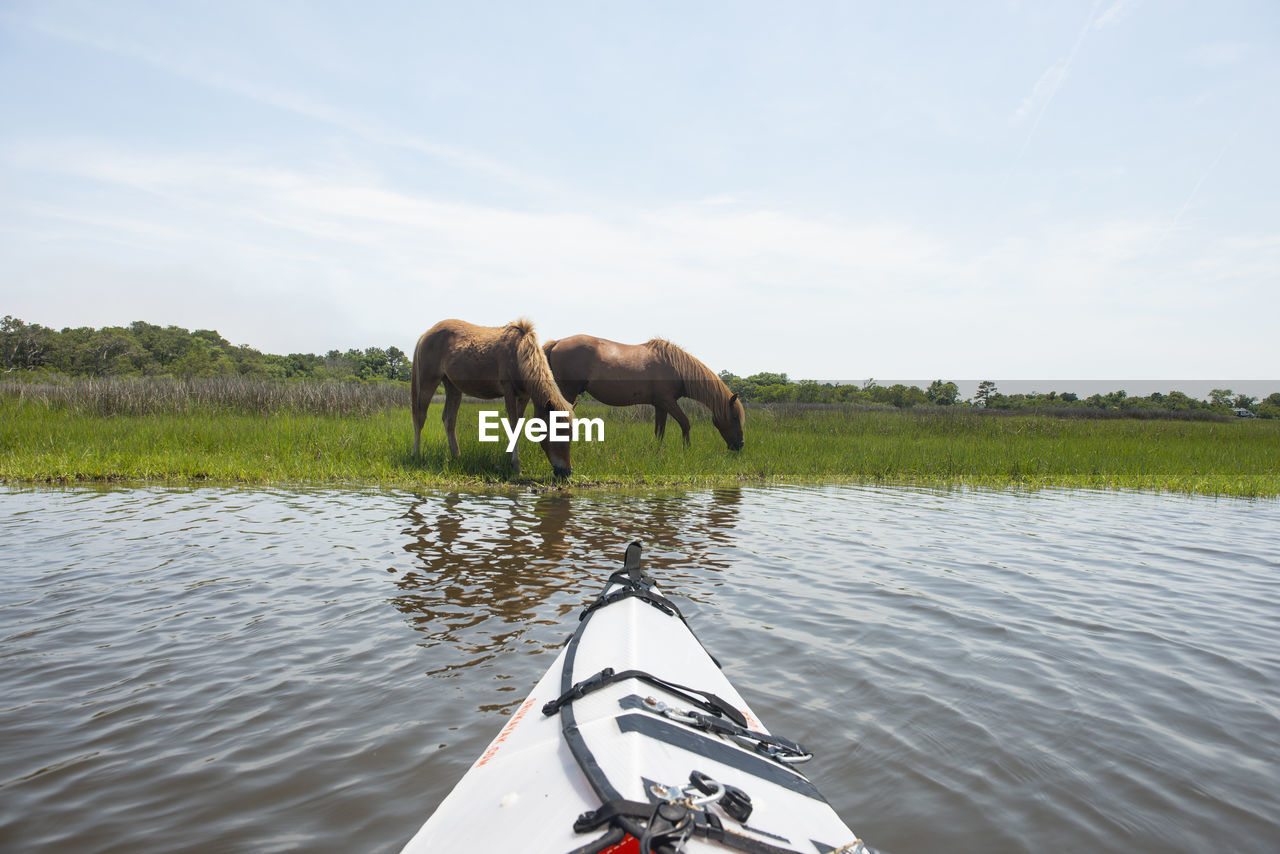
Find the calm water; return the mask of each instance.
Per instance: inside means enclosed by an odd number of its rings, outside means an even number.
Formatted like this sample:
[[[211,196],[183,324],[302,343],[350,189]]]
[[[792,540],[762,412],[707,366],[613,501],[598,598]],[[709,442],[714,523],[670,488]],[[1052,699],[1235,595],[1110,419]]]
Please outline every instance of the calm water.
[[[816,749],[808,772],[855,830],[891,854],[933,851],[1276,851],[1280,835],[1280,503],[1118,493],[930,491],[844,487],[742,489],[688,493],[545,495],[230,490],[0,491],[0,851],[395,851],[439,802],[550,663],[584,600],[595,593],[631,538],[647,542],[647,564],[682,600],[690,621],[770,728]]]

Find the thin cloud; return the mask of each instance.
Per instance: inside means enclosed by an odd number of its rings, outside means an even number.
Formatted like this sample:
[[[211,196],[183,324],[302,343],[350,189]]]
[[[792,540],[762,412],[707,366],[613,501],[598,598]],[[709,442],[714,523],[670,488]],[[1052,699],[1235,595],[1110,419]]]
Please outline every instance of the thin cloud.
[[[1090,32],[1096,29],[1102,29],[1118,21],[1133,4],[1133,0],[1118,0],[1099,16],[1100,0],[1095,0],[1090,9],[1087,20],[1080,30],[1068,55],[1052,64],[1040,77],[1030,93],[1012,117],[1015,125],[1032,118],[1031,125],[1015,160],[1019,160],[1026,152],[1046,112],[1064,83],[1070,75],[1071,69]]]
[[[1117,0],[1101,13],[1093,25],[1095,30],[1102,30],[1118,23],[1131,14],[1140,4],[1141,0]]]
[[[1058,61],[1045,70],[1034,86],[1031,93],[1027,96],[1014,114],[1013,121],[1019,123],[1034,115],[1037,121],[1069,74],[1070,57]]]
[[[45,222],[70,246],[111,245],[143,251],[136,259],[189,258],[233,276],[260,276],[263,290],[288,290],[334,266],[359,271],[386,293],[424,283],[438,289],[469,281],[477,292],[527,292],[564,303],[577,301],[608,283],[611,293],[643,295],[640,304],[726,305],[735,294],[784,287],[798,294],[862,294],[869,299],[889,281],[904,298],[945,274],[948,250],[935,237],[902,224],[840,222],[731,203],[663,206],[639,211],[532,211],[448,200],[320,170],[311,173],[238,162],[229,157],[143,155],[68,143],[0,151],[0,160],[63,185],[89,187],[59,203],[9,210],[30,228]],[[254,263],[271,262],[274,279],[252,272]]]
[[[213,63],[198,61],[192,57],[148,48],[42,20],[28,19],[21,23],[47,36],[92,48],[99,51],[146,64],[161,71],[208,88],[232,94],[260,104],[335,127],[373,143],[410,150],[501,181],[507,184],[546,195],[563,195],[564,191],[552,182],[476,152],[445,145],[387,128],[367,117],[353,115],[297,92],[269,85],[259,79],[249,79],[213,68]]]
[[[235,294],[229,309],[201,301],[199,323],[266,350],[319,349],[413,340],[430,317],[461,316],[492,323],[529,312],[547,338],[593,330],[624,341],[656,335],[697,343],[703,358],[736,371],[786,367],[797,375],[820,376],[853,357],[815,343],[798,364],[793,340],[770,335],[779,328],[810,328],[814,341],[856,339],[867,353],[893,353],[893,366],[929,371],[924,358],[904,352],[883,317],[911,317],[969,362],[955,370],[982,372],[979,361],[1000,355],[973,349],[975,328],[1040,328],[1027,320],[1050,315],[1067,326],[1108,318],[1118,327],[1146,323],[1158,281],[1161,305],[1174,316],[1203,311],[1205,275],[1246,288],[1260,273],[1231,267],[1263,256],[1275,268],[1274,241],[1261,249],[1196,238],[1160,252],[1151,251],[1164,223],[1156,220],[1112,220],[1033,226],[994,245],[959,239],[906,222],[874,222],[807,216],[740,203],[666,205],[644,210],[542,212],[447,200],[326,169],[282,169],[223,156],[155,156],[67,144],[0,152],[0,159],[59,181],[80,180],[90,189],[54,205],[9,207],[27,234],[5,251],[45,280],[65,282],[40,303],[34,293],[13,308],[34,322],[65,323],[57,306],[86,301],[102,281],[127,282],[132,275],[184,285],[130,290],[138,318],[164,320],[191,316],[191,283]],[[265,306],[286,305],[305,292],[309,328],[285,331],[272,327]],[[1029,332],[1018,345],[1028,348],[1027,370],[1053,371],[1053,357]],[[607,287],[611,309],[605,320],[594,297]],[[38,242],[30,232],[47,226],[54,242]],[[708,317],[722,318],[723,332],[707,332]],[[814,305],[833,307],[815,318]],[[745,349],[743,340],[766,342]]]
[[[1166,228],[1161,233],[1158,242],[1162,243],[1168,235],[1177,229],[1181,220],[1193,202],[1206,180],[1214,170],[1235,138],[1233,137],[1225,142],[1216,156],[1193,186],[1190,192],[1177,212]]]

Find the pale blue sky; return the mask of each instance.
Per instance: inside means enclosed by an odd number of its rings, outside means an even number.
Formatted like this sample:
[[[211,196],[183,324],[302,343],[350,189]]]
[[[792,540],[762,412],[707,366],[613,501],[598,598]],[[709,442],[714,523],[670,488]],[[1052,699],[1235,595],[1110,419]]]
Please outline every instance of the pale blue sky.
[[[217,329],[230,341],[277,353],[393,344],[405,350],[436,320],[452,316],[490,325],[528,315],[544,338],[587,332],[627,342],[668,336],[717,369],[825,378],[1183,379],[1276,377],[1280,301],[1280,4],[1125,0],[1050,2],[850,3],[70,3],[0,2],[0,313],[55,327],[148,322]]]

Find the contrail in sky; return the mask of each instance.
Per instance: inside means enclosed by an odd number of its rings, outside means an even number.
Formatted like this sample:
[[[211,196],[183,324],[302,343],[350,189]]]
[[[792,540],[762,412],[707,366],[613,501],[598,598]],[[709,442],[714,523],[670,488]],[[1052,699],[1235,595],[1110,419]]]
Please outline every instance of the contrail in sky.
[[[1169,234],[1177,227],[1179,222],[1192,203],[1200,188],[1222,158],[1227,149],[1241,133],[1238,131],[1225,142],[1217,155],[1197,181],[1171,222],[1162,232],[1157,242],[1157,246],[1162,243]]]
[[[1028,97],[1015,115],[1019,119],[1028,114],[1038,99],[1040,104],[1030,128],[1019,151],[1011,163],[1004,177],[1006,184],[1017,164],[1025,154],[1045,113],[1070,72],[1075,59],[1092,29],[1101,29],[1116,21],[1130,4],[1130,0],[1116,0],[1099,18],[1098,13],[1102,0],[1095,0],[1071,50],[1066,58],[1057,62],[1044,72]]]

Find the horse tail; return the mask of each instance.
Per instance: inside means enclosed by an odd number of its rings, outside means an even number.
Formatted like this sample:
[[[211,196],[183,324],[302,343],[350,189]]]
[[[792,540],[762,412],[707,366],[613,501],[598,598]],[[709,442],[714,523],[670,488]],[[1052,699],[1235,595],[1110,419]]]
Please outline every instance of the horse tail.
[[[539,346],[532,322],[523,318],[508,325],[508,329],[512,330],[519,336],[516,346],[516,356],[521,376],[537,406],[549,402],[551,410],[572,411],[572,407],[564,397],[560,391],[548,362],[544,347]],[[553,339],[548,345],[555,344]]]
[[[435,327],[421,335],[414,346],[411,367],[410,385],[411,411],[416,423],[420,423],[425,416],[425,406],[429,406],[430,400],[430,394],[434,394],[434,389],[429,391],[425,403],[422,399],[424,393],[419,387],[424,372],[427,368],[423,361],[425,357],[426,345],[428,338]]]
[[[415,357],[412,361],[411,366],[410,387],[411,407],[411,411],[415,416],[418,411],[418,402],[419,398],[418,383],[419,366],[415,347]]]
[[[431,372],[437,368],[427,363],[429,346],[433,335],[441,325],[437,325],[420,336],[414,347],[410,375],[410,397],[413,426],[413,453],[415,457],[419,455],[421,432],[427,412],[435,391],[435,387],[423,389],[423,385],[428,383]]]

